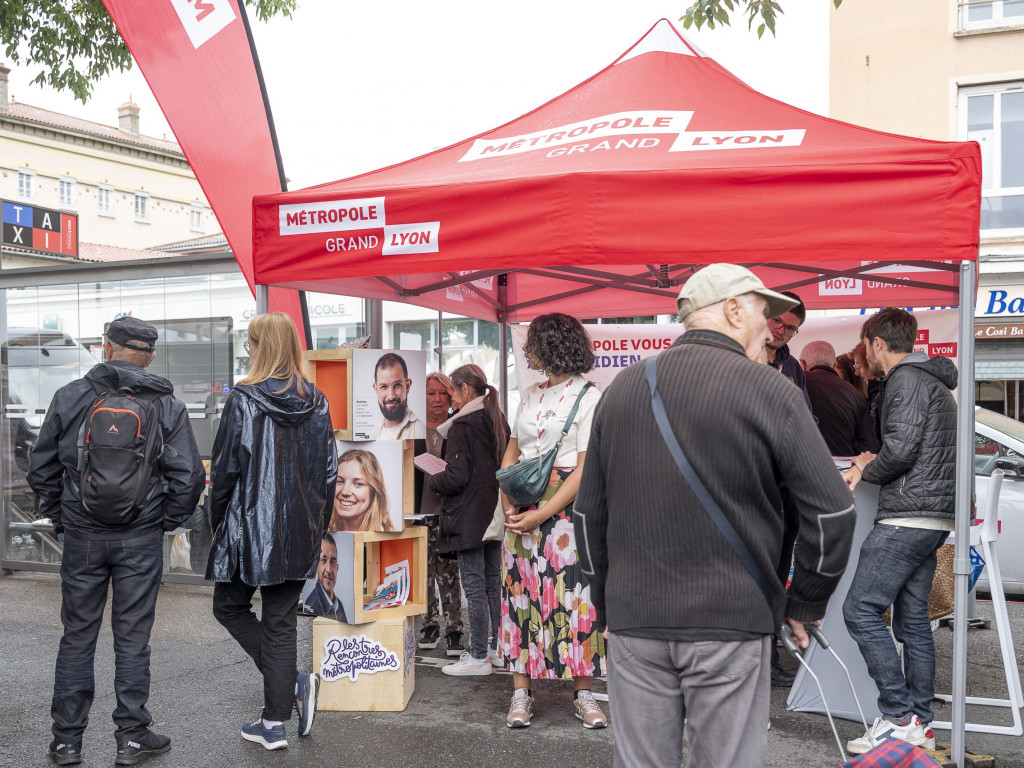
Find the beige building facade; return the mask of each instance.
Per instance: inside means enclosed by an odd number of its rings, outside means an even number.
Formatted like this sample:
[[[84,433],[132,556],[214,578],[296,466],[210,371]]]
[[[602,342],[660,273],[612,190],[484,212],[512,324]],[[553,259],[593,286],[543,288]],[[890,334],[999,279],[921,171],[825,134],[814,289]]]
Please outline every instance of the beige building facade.
[[[1024,340],[1009,327],[1024,322],[1024,0],[851,0],[832,10],[830,22],[830,117],[884,131],[933,140],[975,140],[981,146],[983,171],[981,223],[980,276],[976,316],[976,396],[979,404],[1024,419]]]
[[[103,125],[17,102],[8,95],[6,68],[0,67],[0,199],[10,203],[77,215],[81,260],[106,260],[115,250],[140,251],[168,243],[220,232],[219,225],[181,149],[173,139],[148,137],[139,132],[139,107],[129,102],[116,109],[117,127]],[[3,266],[7,268],[41,262],[46,256],[21,253],[5,244]],[[115,118],[115,106],[111,104],[111,119]]]

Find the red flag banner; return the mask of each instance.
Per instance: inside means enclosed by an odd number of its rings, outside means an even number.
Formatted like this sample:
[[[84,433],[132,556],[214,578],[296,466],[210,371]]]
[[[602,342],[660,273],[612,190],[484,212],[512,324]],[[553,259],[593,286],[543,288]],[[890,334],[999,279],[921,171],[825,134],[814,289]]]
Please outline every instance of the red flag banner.
[[[258,65],[253,56],[243,9],[233,0],[103,0],[106,7],[146,79],[214,211],[249,286],[253,289],[252,199],[255,194],[282,191],[283,183],[277,160],[269,113],[262,94]],[[304,327],[299,298],[294,290],[270,289],[270,310],[288,312],[300,329]]]

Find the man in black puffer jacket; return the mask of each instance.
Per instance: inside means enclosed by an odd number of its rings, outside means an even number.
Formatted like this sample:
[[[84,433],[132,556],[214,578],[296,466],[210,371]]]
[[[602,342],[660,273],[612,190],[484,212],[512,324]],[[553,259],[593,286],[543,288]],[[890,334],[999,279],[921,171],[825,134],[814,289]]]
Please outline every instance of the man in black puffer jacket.
[[[935,649],[928,614],[929,593],[936,566],[936,551],[945,541],[954,524],[956,407],[951,391],[957,385],[957,369],[950,359],[912,351],[917,331],[917,319],[903,309],[887,308],[868,319],[861,331],[872,376],[886,376],[880,396],[880,422],[883,441],[879,454],[862,453],[844,477],[853,488],[862,480],[881,486],[875,524],[862,545],[859,563],[844,606],[844,617],[851,635],[858,644],[879,691],[878,707],[882,715],[863,737],[848,742],[848,752],[861,755],[878,742],[894,738],[934,749],[933,716],[930,706],[934,688]],[[904,647],[902,663],[881,614],[892,604],[892,634]]]

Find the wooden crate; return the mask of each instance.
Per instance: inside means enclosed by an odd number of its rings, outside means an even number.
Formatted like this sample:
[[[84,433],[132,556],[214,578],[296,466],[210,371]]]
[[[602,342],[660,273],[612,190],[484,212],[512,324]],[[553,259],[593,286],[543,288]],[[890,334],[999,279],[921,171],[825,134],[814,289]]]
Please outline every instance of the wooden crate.
[[[337,543],[339,566],[336,591],[345,606],[346,615],[354,625],[425,614],[427,594],[426,573],[427,549],[427,528],[423,526],[411,526],[400,532],[338,532],[333,534]],[[373,596],[377,586],[381,583],[387,566],[406,559],[410,561],[410,591],[407,603],[403,605],[366,611],[362,608]]]
[[[317,707],[321,711],[403,711],[407,705],[415,688],[415,652],[414,619],[408,616],[381,620],[359,625],[347,624],[320,617],[313,621],[313,652],[314,670],[320,673],[322,680]]]
[[[330,411],[336,439],[353,440],[353,350],[349,348],[339,349],[306,351],[305,355],[307,363],[307,376],[325,395],[330,405]]]

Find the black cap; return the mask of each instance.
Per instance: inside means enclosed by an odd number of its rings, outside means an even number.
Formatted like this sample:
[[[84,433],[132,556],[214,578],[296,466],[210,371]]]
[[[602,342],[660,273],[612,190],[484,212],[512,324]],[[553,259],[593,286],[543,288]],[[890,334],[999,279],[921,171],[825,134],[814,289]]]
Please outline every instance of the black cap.
[[[109,324],[107,331],[108,340],[121,346],[138,351],[153,351],[158,337],[158,332],[156,328],[148,323],[132,316],[121,316]]]

